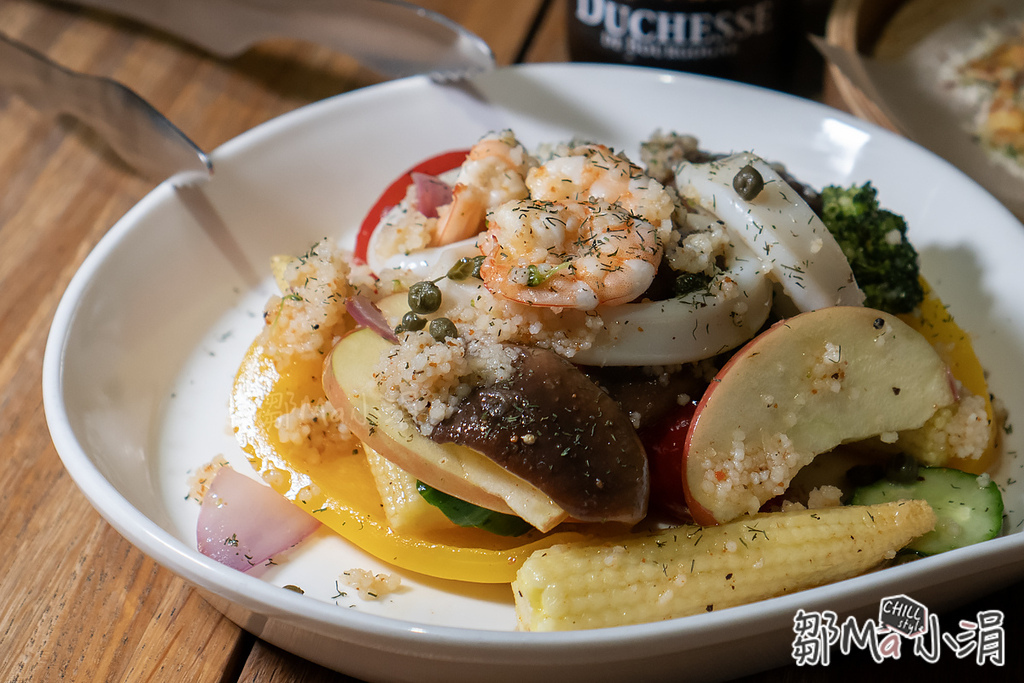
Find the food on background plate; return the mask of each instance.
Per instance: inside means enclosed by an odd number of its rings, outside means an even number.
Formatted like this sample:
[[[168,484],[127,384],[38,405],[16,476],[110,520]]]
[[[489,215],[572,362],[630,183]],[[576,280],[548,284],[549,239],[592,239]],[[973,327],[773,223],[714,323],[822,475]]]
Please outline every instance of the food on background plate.
[[[883,566],[937,525],[948,537],[941,551],[996,535],[1002,519],[990,496],[963,498],[971,519],[950,520],[942,486],[890,489],[856,506],[844,505],[855,490],[884,489],[885,465],[901,457],[941,473],[951,466],[982,488],[996,455],[995,418],[982,371],[968,339],[921,280],[902,219],[880,207],[871,184],[816,192],[752,152],[720,156],[700,149],[694,137],[657,133],[641,147],[645,169],[604,145],[573,141],[526,149],[509,130],[487,135],[467,151],[443,154],[419,164],[388,187],[361,226],[353,255],[324,238],[302,255],[275,257],[272,268],[281,292],[265,306],[265,326],[241,362],[232,397],[232,424],[255,472],[274,490],[362,549],[396,567],[443,579],[512,584],[521,628],[584,628],[682,616],[788,593]],[[615,593],[608,601],[632,604],[608,620],[574,594]],[[656,584],[643,577],[654,565],[673,568]],[[552,568],[552,558],[571,558],[576,570]],[[815,559],[832,546],[837,560],[835,567]],[[710,541],[695,555],[695,538]]]
[[[1021,91],[1024,74],[1024,22],[1019,22],[1011,29],[989,30],[975,48],[972,55],[957,67],[960,87],[973,93],[979,105],[974,132],[989,155],[1020,177],[1024,177],[1024,106]]]

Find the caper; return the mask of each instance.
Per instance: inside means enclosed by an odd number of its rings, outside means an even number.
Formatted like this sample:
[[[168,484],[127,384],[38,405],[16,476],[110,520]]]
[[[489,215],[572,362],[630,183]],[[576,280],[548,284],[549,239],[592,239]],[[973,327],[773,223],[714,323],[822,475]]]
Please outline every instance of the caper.
[[[733,182],[733,187],[742,199],[746,201],[751,201],[761,192],[764,186],[764,180],[759,171],[750,164],[747,164],[738,171],[734,177]]]
[[[413,284],[410,288],[408,294],[408,303],[412,312],[419,314],[425,314],[432,313],[438,310],[440,306],[442,297],[440,290],[434,282],[428,281],[423,281]]]
[[[404,331],[418,331],[423,329],[426,324],[426,320],[415,313],[411,311],[404,314],[399,327]]]
[[[472,258],[473,266],[472,276],[477,279],[482,279],[480,271],[482,264],[485,259],[485,255],[479,255]]]
[[[471,257],[464,257],[455,262],[445,276],[452,280],[462,280],[470,277],[474,277],[480,280],[480,268],[485,256],[482,255]]]
[[[458,260],[452,266],[447,273],[447,277],[452,280],[462,280],[468,278],[473,274],[474,266],[473,258],[464,257]]]
[[[919,464],[913,457],[904,453],[900,453],[887,460],[885,467],[885,475],[887,479],[899,483],[910,483],[916,480],[918,476]]]
[[[454,323],[449,318],[441,317],[430,321],[429,326],[429,332],[436,341],[443,341],[449,337],[458,337],[458,331]]]

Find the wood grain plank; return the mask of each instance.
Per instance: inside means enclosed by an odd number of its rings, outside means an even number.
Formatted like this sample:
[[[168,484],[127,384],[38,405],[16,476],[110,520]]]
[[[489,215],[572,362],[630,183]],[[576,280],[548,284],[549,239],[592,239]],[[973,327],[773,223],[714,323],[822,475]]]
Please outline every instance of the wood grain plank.
[[[491,48],[500,67],[514,63],[516,57],[522,50],[524,39],[528,34],[539,12],[544,11],[546,3],[542,0],[519,0],[499,3],[492,0],[420,0],[417,4],[438,12],[454,20],[485,40]]]
[[[218,681],[239,640],[238,628],[225,620],[180,580],[137,551],[94,512],[61,466],[46,433],[37,378],[41,362],[41,343],[28,345],[16,372],[9,373],[0,407],[5,458],[0,461],[0,478],[18,485],[0,488],[0,544],[18,551],[0,556],[4,595],[0,608],[0,680],[139,680],[160,669],[183,672],[181,680]],[[180,644],[170,652],[148,652],[145,645],[173,640]],[[167,631],[157,638],[149,637],[154,628]],[[41,337],[46,326],[40,326],[34,334]],[[195,650],[204,650],[204,656],[197,659]],[[130,675],[143,669],[142,676]]]
[[[358,683],[357,679],[333,671],[308,661],[258,639],[254,645],[238,680],[241,683]]]
[[[569,61],[568,43],[566,38],[567,34],[567,20],[568,4],[576,0],[552,0],[548,5],[536,32],[525,51],[524,61],[528,63],[549,62],[565,62]]]
[[[94,512],[63,469],[50,442],[42,409],[39,382],[46,331],[60,294],[86,253],[114,222],[152,186],[131,174],[88,129],[69,119],[51,120],[9,96],[0,110],[0,162],[0,282],[0,312],[5,322],[0,327],[0,438],[5,452],[0,464],[0,543],[17,551],[0,557],[4,594],[0,609],[0,680],[169,680],[218,681],[238,663],[238,646],[251,641],[179,579],[133,548]],[[0,27],[74,67],[119,77],[135,63],[125,58],[147,42],[125,37],[88,18],[22,1],[0,4]],[[180,60],[159,63],[161,47],[143,51],[142,62],[171,73]],[[226,138],[238,131],[223,129],[216,132]]]

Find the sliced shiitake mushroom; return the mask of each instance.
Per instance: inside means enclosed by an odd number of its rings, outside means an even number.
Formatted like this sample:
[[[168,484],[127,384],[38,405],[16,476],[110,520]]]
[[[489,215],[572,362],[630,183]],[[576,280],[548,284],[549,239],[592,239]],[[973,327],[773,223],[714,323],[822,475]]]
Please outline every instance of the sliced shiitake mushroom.
[[[430,438],[439,443],[453,442],[473,449],[542,490],[578,521],[615,521],[635,523],[645,516],[649,493],[649,477],[646,455],[632,423],[616,402],[567,360],[548,350],[521,347],[515,370],[509,379],[487,387],[477,387],[460,402],[454,414],[435,428]]]

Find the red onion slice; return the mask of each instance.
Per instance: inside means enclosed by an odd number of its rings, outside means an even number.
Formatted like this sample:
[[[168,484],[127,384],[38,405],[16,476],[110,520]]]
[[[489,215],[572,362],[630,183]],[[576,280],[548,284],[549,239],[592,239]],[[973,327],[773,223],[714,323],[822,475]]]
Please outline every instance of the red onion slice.
[[[221,467],[215,475],[201,505],[197,527],[197,546],[201,553],[232,568],[245,572],[260,565],[273,556],[297,544],[318,528],[321,523],[271,488],[228,467]]]
[[[371,300],[362,295],[355,295],[346,301],[346,310],[350,314],[357,324],[370,329],[386,340],[397,343],[398,337],[388,323],[384,315]]]
[[[453,190],[449,185],[436,176],[414,172],[410,174],[416,189],[416,207],[426,218],[436,218],[438,214],[438,208],[452,202],[453,198]]]

